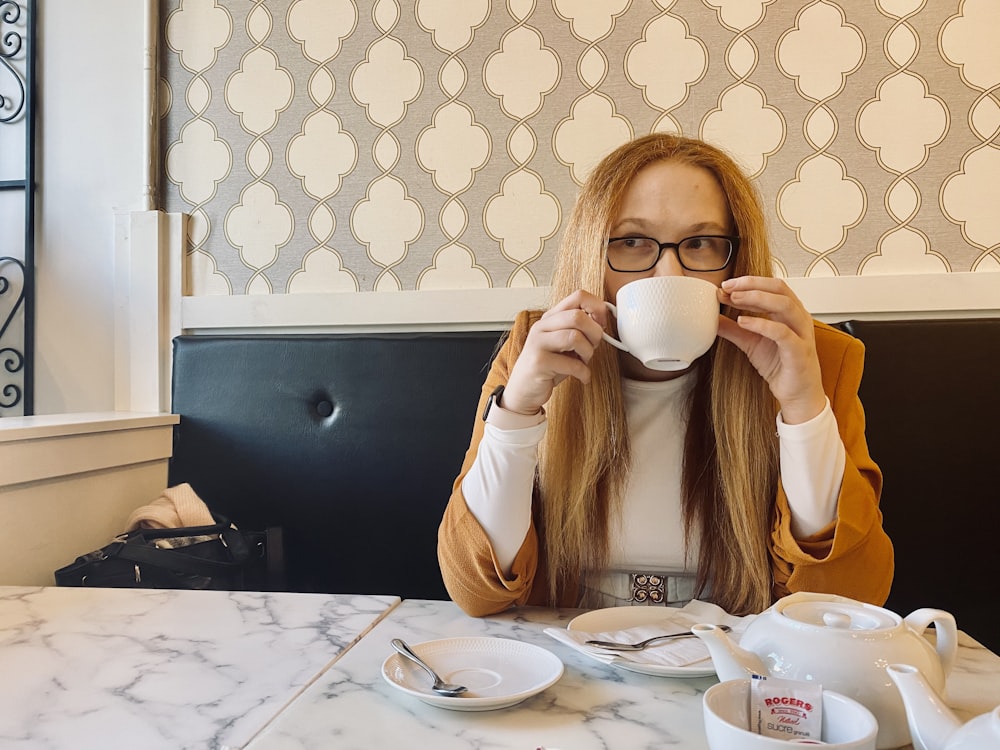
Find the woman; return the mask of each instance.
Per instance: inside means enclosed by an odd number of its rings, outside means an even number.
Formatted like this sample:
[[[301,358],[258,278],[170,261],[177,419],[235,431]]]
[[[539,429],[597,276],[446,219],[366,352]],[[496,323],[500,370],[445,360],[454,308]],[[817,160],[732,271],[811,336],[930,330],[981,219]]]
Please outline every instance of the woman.
[[[868,454],[858,389],[863,367],[862,343],[813,319],[783,281],[773,278],[762,207],[752,184],[727,155],[702,141],[655,133],[628,143],[607,156],[589,176],[570,217],[553,278],[553,305],[546,311],[519,314],[487,377],[472,440],[439,530],[439,561],[451,598],[471,615],[489,615],[514,605],[605,606],[639,600],[681,603],[693,597],[712,600],[735,615],[761,611],[779,597],[798,589],[834,593],[883,604],[892,580],[893,556],[878,508],[882,474]],[[647,370],[637,359],[602,342],[601,333],[614,323],[605,305],[625,283],[641,278],[670,274],[700,277],[719,287],[720,335],[711,349],[683,373]]]

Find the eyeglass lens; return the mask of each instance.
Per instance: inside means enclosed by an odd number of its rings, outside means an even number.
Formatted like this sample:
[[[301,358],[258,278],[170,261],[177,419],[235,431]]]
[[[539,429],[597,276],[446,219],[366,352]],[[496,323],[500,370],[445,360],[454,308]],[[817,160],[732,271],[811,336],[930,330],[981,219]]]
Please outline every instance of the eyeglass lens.
[[[654,267],[659,259],[662,249],[676,248],[681,265],[688,270],[701,271],[709,271],[720,270],[728,264],[734,244],[730,238],[718,236],[696,236],[683,239],[680,243],[660,243],[651,238],[641,237],[613,238],[607,244],[607,257],[612,269],[619,271],[636,272],[648,270]]]

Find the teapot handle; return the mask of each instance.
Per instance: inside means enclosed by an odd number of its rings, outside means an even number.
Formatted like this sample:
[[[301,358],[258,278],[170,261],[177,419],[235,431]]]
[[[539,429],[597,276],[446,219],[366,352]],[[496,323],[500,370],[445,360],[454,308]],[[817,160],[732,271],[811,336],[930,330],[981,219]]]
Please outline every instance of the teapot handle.
[[[936,634],[936,649],[945,676],[949,675],[957,657],[958,639],[957,625],[953,615],[943,610],[931,608],[921,608],[913,612],[904,618],[905,623],[921,635],[932,622],[935,626]]]

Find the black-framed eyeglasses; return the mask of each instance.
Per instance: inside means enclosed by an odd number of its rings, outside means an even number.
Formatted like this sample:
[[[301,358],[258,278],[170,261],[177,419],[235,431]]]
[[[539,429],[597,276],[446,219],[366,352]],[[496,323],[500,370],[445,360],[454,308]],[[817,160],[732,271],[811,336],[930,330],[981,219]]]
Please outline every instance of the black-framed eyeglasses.
[[[685,238],[677,243],[661,243],[652,238],[640,236],[609,238],[606,248],[607,263],[613,270],[621,272],[642,272],[652,269],[658,262],[664,249],[676,250],[680,265],[686,270],[698,272],[708,272],[721,270],[728,266],[739,246],[740,238],[735,236],[702,235]]]

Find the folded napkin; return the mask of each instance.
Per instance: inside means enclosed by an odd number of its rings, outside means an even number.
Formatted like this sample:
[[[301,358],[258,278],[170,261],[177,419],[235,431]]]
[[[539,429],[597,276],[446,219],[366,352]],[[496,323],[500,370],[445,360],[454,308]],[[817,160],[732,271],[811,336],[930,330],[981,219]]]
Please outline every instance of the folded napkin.
[[[663,608],[663,621],[613,631],[587,632],[548,627],[544,632],[558,641],[593,658],[609,663],[619,659],[641,664],[675,667],[695,666],[710,659],[709,652],[701,640],[694,636],[669,640],[653,644],[641,651],[612,651],[585,644],[589,639],[623,642],[637,642],[653,636],[685,632],[697,623],[723,624],[732,627],[731,637],[738,642],[740,636],[755,615],[741,617],[730,615],[717,605],[694,599],[682,608]]]

